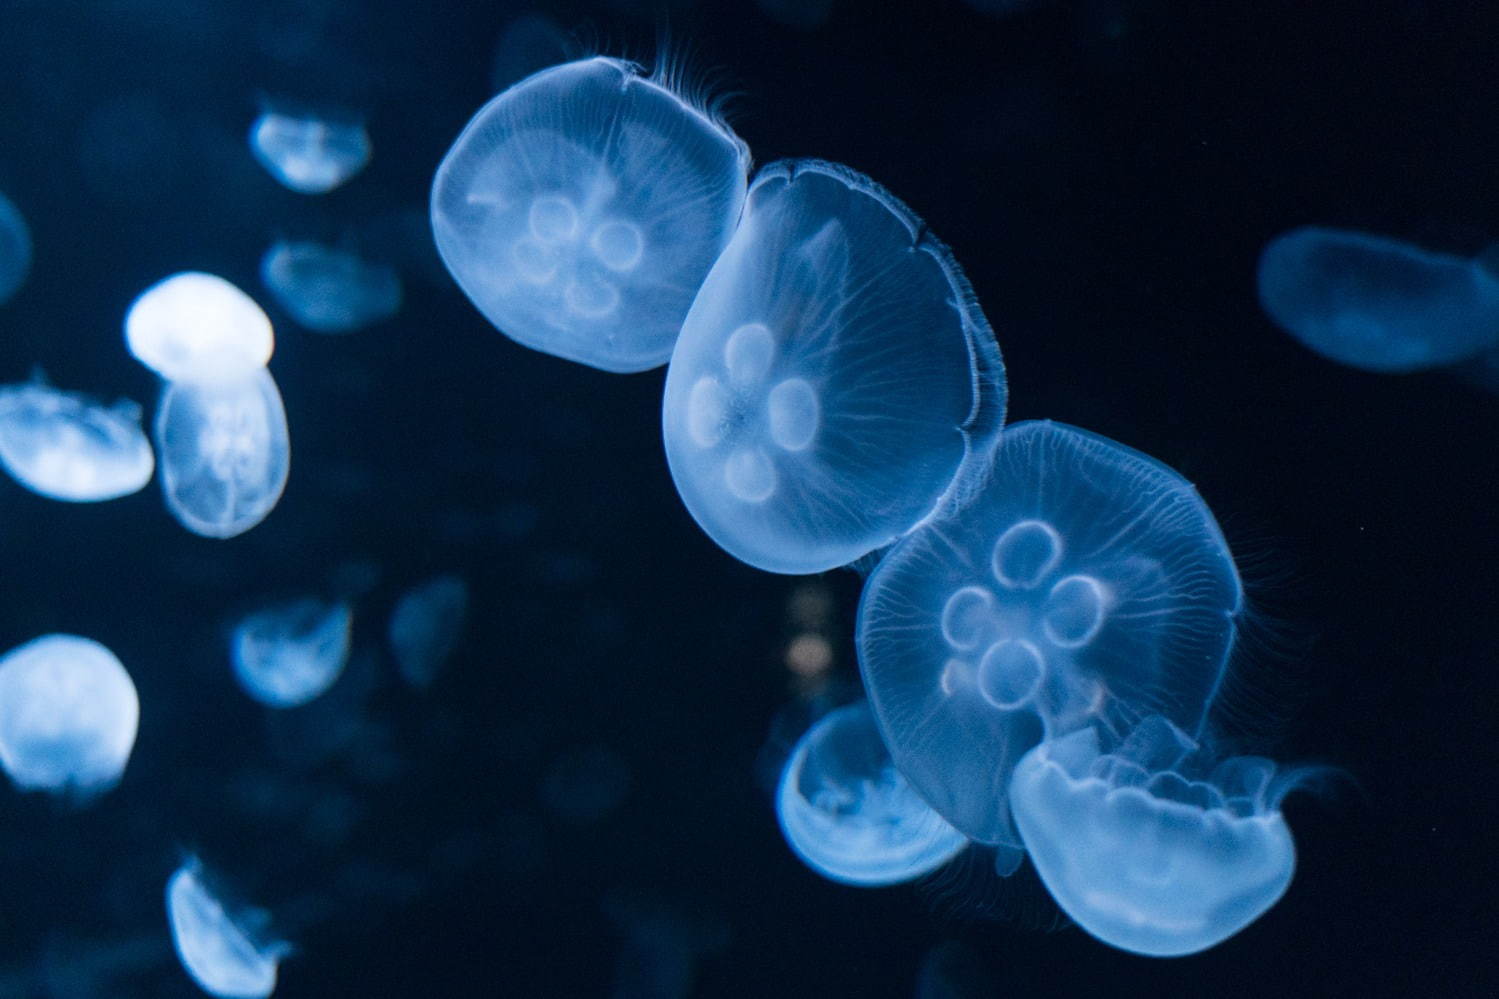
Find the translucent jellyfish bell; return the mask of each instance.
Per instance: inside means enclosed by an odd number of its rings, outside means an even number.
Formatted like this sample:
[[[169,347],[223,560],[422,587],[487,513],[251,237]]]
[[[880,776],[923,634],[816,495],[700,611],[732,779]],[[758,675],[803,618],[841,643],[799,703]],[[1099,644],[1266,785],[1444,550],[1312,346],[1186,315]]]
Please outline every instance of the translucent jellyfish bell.
[[[962,507],[925,523],[887,553],[867,581],[860,603],[856,639],[865,686],[896,765],[939,814],[972,839],[988,844],[1019,845],[1006,806],[1010,774],[1021,755],[1046,736],[1056,737],[1099,718],[1127,720],[1156,712],[1195,732],[1223,676],[1243,595],[1233,559],[1213,516],[1189,482],[1155,460],[1101,436],[1053,422],[1027,422],[1006,429],[986,481]]]
[[[509,337],[537,350],[613,372],[643,371],[666,362],[694,295],[738,222],[745,195],[749,150],[723,123],[624,61],[599,57],[559,65],[531,76],[494,98],[477,113],[445,157],[435,177],[431,200],[432,225],[440,254],[457,282],[488,320]]]
[[[451,655],[461,638],[469,607],[469,593],[467,585],[461,577],[451,574],[443,574],[415,586],[400,597],[392,613],[388,627],[388,640],[400,674],[412,686],[423,689],[430,685]]]
[[[352,626],[352,608],[346,602],[304,598],[261,609],[244,617],[234,628],[231,637],[231,658],[237,680],[246,693],[261,703],[274,708],[289,708],[305,704],[325,692],[338,678],[348,661]]]
[[[1034,748],[1017,763],[1009,792],[1015,821],[1040,877],[1063,910],[1091,935],[1118,948],[1149,956],[1174,956],[1195,953],[1232,936],[1272,906],[1288,888],[1295,866],[1295,847],[1279,809],[1274,763],[1245,756],[1225,761],[1204,779],[1193,779],[1189,756],[1197,749],[1191,739],[1169,722],[1155,716],[1144,721],[1113,752],[1102,753],[1098,733],[1091,726]]]
[[[1455,364],[1499,345],[1499,279],[1474,260],[1433,252],[1391,238],[1338,229],[1305,226],[1278,236],[1263,249],[1258,270],[1259,300],[1273,321],[1315,352],[1340,363],[1374,372],[1399,373]]]
[[[858,886],[884,886],[918,878],[946,864],[967,846],[968,841],[919,798],[892,763],[867,704],[860,701],[827,714],[802,736],[783,769],[776,796],[777,815],[784,837],[798,857],[816,872],[832,880]]]
[[[249,137],[250,147],[257,161],[282,185],[295,192],[312,195],[326,193],[340,186],[365,167],[371,155],[370,139],[362,122],[327,120],[318,116],[264,110],[252,125]]]
[[[0,193],[0,305],[9,300],[23,285],[30,270],[33,252],[29,228],[17,207],[4,195]]]
[[[105,501],[138,492],[149,482],[154,470],[154,456],[140,422],[140,406],[125,399],[108,406],[82,394],[58,390],[38,378],[30,382],[0,386],[0,461],[8,473],[29,490],[48,498],[73,502]]]
[[[154,426],[163,490],[169,511],[186,529],[205,537],[228,538],[247,531],[264,519],[279,499],[288,477],[290,443],[281,396],[269,372],[262,368],[236,380],[205,383],[169,382],[163,391]]]
[[[170,876],[166,889],[166,906],[174,947],[185,970],[202,990],[220,999],[264,999],[272,994],[276,986],[279,961],[291,951],[285,942],[257,940],[268,918],[263,911],[252,909],[230,912],[205,882],[203,866],[192,857]]]
[[[117,785],[133,748],[139,722],[139,703],[134,684],[118,659],[100,643],[75,635],[49,634],[25,643],[0,658],[0,763],[18,788],[90,796]]]
[[[125,320],[126,345],[137,360],[167,381],[216,381],[240,378],[266,366],[271,356],[274,342],[270,321],[256,303],[230,282],[214,275],[198,272],[183,272],[152,285],[131,304]]]
[[[757,568],[784,573],[811,573],[842,566],[894,541],[937,508],[971,457],[987,455],[1003,418],[1007,390],[999,349],[965,279],[949,252],[906,207],[872,181],[840,165],[790,160],[763,168],[751,188],[744,219],[692,304],[668,370],[663,408],[665,447],[675,485],[695,520],[729,554]]]
[[[390,317],[396,313],[402,301],[402,286],[398,274],[390,267],[365,261],[355,254],[309,242],[278,242],[267,251],[261,262],[262,281],[280,306],[301,326],[320,333],[347,333]]]

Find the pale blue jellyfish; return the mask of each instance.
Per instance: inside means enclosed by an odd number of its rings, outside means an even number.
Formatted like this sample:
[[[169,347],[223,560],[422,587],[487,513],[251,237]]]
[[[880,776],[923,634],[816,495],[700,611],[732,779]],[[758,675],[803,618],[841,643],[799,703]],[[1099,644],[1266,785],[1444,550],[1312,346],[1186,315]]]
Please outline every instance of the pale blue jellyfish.
[[[1211,769],[1200,763],[1196,744],[1172,723],[1155,715],[1141,722],[1114,750],[1103,751],[1098,731],[1090,726],[1035,747],[1016,764],[1009,794],[1015,821],[1039,875],[1062,909],[1088,933],[1120,949],[1152,956],[1177,956],[1204,950],[1235,934],[1274,904],[1289,886],[1295,864],[1294,844],[1278,807],[1288,785],[1268,759],[1234,757]]]
[[[644,77],[633,63],[599,57],[560,65],[530,76],[487,103],[474,117],[442,161],[431,192],[431,219],[439,252],[459,285],[489,321],[511,338],[534,349],[610,371],[640,371],[666,363],[694,295],[737,224],[744,201],[749,157],[746,146],[713,114],[689,102],[658,79]]]
[[[276,987],[279,961],[290,952],[290,946],[281,941],[263,939],[269,917],[264,911],[251,908],[230,911],[205,881],[205,871],[197,858],[190,858],[167,880],[166,906],[173,943],[183,968],[203,991],[220,999],[266,999]]]
[[[232,630],[230,641],[232,666],[239,684],[252,698],[272,708],[288,708],[303,705],[327,691],[342,673],[349,656],[353,616],[352,608],[347,602],[304,598],[265,607],[242,618]]]
[[[663,408],[665,446],[673,479],[693,518],[728,553],[755,567],[781,573],[812,573],[844,565],[892,542],[934,511],[971,458],[986,456],[1002,421],[1006,394],[1004,371],[992,332],[951,254],[905,206],[871,180],[837,164],[789,160],[762,169],[751,188],[743,221],[691,306],[668,371]]]
[[[819,720],[802,737],[784,766],[776,794],[776,812],[784,837],[796,855],[814,871],[834,881],[857,886],[883,886],[916,879],[946,864],[968,845],[968,840],[933,811],[913,790],[893,764],[866,702],[859,702],[835,710]]]
[[[255,119],[249,135],[250,147],[257,161],[283,186],[298,193],[316,195],[326,193],[340,186],[364,168],[371,155],[370,139],[362,122],[355,120],[335,120],[309,114],[287,113],[266,109]]]
[[[387,636],[400,676],[415,688],[424,689],[432,683],[460,641],[468,613],[469,593],[467,585],[461,577],[453,574],[442,574],[411,588],[398,599],[388,624]]]
[[[0,658],[0,763],[18,788],[90,796],[111,789],[122,777],[137,735],[140,703],[133,682],[116,656],[97,641],[69,634],[48,634],[21,645]]]
[[[1278,236],[1265,247],[1259,262],[1258,287],[1261,304],[1274,322],[1321,356],[1353,367],[1380,373],[1402,373],[1458,363],[1499,345],[1499,278],[1473,259],[1432,252],[1395,239],[1348,230],[1304,226]]]
[[[29,229],[19,209],[0,192],[0,305],[9,300],[25,282],[30,270],[33,252]]]
[[[282,495],[289,469],[290,446],[285,413],[278,389],[268,370],[262,368],[235,380],[200,383],[170,382],[164,388],[156,415],[154,429],[164,494],[169,511],[187,529],[204,537],[229,538],[249,530],[266,517]]]
[[[52,387],[39,377],[29,382],[0,386],[0,462],[11,476],[28,489],[47,498],[73,502],[105,501],[138,492],[149,482],[154,470],[154,456],[141,424],[140,406],[126,399],[108,405],[80,393],[68,392]]]
[[[402,299],[402,284],[395,270],[387,266],[366,261],[354,253],[309,242],[282,242],[271,246],[261,260],[261,279],[277,302],[299,325],[316,332],[337,334],[350,332],[386,319],[398,312]]]
[[[896,765],[937,812],[975,841],[1009,847],[1020,846],[1006,806],[1010,775],[1021,756],[1041,739],[1069,733],[1096,719],[1122,724],[1154,712],[1195,733],[1223,676],[1243,598],[1236,566],[1214,518],[1190,483],[1157,461],[1101,436],[1053,422],[1027,422],[1006,429],[990,472],[966,504],[921,526],[888,553],[869,578],[860,602],[856,639],[865,686]]]
[[[167,381],[205,382],[241,378],[265,367],[273,353],[274,339],[271,323],[259,306],[235,285],[215,275],[198,272],[183,272],[162,280],[139,295],[129,308],[124,324],[128,350],[141,363]]]

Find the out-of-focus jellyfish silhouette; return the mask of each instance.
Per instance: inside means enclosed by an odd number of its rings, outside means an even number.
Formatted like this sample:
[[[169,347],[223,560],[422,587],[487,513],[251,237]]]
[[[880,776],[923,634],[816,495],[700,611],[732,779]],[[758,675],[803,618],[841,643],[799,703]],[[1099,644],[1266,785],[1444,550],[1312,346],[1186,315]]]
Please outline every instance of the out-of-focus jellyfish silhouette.
[[[130,676],[112,652],[96,641],[74,635],[48,634],[17,647],[0,659],[0,763],[18,788],[90,797],[116,786],[122,775],[136,739],[139,717],[139,700]]]
[[[665,444],[673,479],[692,516],[720,546],[744,563],[778,573],[814,573],[847,564],[894,541],[936,509],[972,458],[987,460],[1003,418],[1007,390],[998,346],[965,278],[947,249],[908,208],[872,181],[842,166],[818,161],[786,161],[763,168],[750,189],[744,219],[693,301],[668,369],[663,410]]]
[[[348,661],[353,617],[352,607],[347,602],[302,598],[270,606],[248,614],[234,627],[230,640],[231,658],[236,678],[246,693],[256,700],[273,708],[288,708],[303,705],[325,692],[339,677]]]
[[[830,16],[833,6],[833,0],[757,0],[757,5],[763,13],[772,19],[787,26],[803,30],[812,30],[825,24]]]
[[[303,327],[321,333],[346,333],[388,318],[398,312],[402,299],[402,287],[399,275],[390,267],[366,261],[353,253],[310,242],[282,242],[272,245],[261,260],[261,279],[276,301]]]
[[[261,368],[234,380],[202,383],[170,382],[164,387],[154,425],[164,495],[170,512],[187,529],[204,537],[229,538],[249,530],[266,517],[282,495],[289,469],[290,445],[285,413],[278,389],[268,370]]]
[[[389,620],[387,637],[400,676],[413,687],[423,690],[430,686],[460,641],[468,613],[469,593],[467,585],[461,577],[453,574],[443,574],[412,587],[399,598]]]
[[[628,795],[631,779],[629,764],[614,750],[602,744],[568,749],[551,763],[541,783],[541,796],[549,811],[565,821],[579,824],[597,821],[617,809]]]
[[[141,408],[129,399],[106,405],[84,394],[63,391],[49,385],[39,376],[29,382],[0,386],[0,461],[8,473],[29,490],[47,498],[75,502],[105,501],[138,492],[149,482],[154,470],[154,456],[140,422]]]
[[[858,702],[828,713],[803,735],[784,767],[776,795],[776,812],[785,840],[801,860],[822,876],[849,885],[882,886],[916,879],[944,865],[968,845],[968,839],[937,815],[913,790],[893,764],[866,702]]]
[[[1395,239],[1355,231],[1303,226],[1276,237],[1264,248],[1258,267],[1258,292],[1263,308],[1276,324],[1321,356],[1356,368],[1381,373],[1400,373],[1456,364],[1499,346],[1499,277],[1473,259],[1429,251]]]
[[[554,20],[544,14],[532,13],[518,16],[506,26],[497,44],[491,65],[490,82],[491,90],[497,94],[536,72],[567,60],[574,41]]]
[[[4,194],[0,192],[0,305],[9,300],[23,285],[30,270],[33,252],[29,229],[20,211]]]
[[[125,317],[125,332],[128,349],[138,361],[167,381],[204,382],[238,379],[265,367],[275,347],[272,326],[262,309],[235,285],[217,276],[199,272],[183,272],[156,283],[135,299]]]
[[[999,984],[994,974],[979,955],[969,946],[954,940],[947,940],[932,946],[922,957],[913,994],[914,999],[990,999],[1001,994]]]
[[[860,602],[856,639],[865,686],[896,765],[937,812],[975,841],[1010,847],[1020,846],[1006,806],[1011,772],[1021,756],[1041,739],[1069,733],[1097,719],[1122,726],[1148,714],[1162,714],[1189,732],[1196,732],[1223,677],[1243,596],[1235,564],[1214,518],[1190,483],[1156,460],[1098,435],[1043,420],[1014,425],[1004,433],[993,467],[967,504],[920,527],[889,552],[868,579]]]
[[[1033,748],[1016,765],[1010,795],[1015,822],[1039,874],[1062,909],[1090,934],[1121,949],[1152,956],[1184,955],[1206,949],[1236,933],[1275,903],[1289,886],[1295,864],[1294,845],[1278,806],[1288,786],[1269,759],[1236,756],[1210,768],[1200,764],[1198,745],[1171,722],[1154,715],[1144,720],[1111,751],[1102,750],[1098,730],[1091,726]]]
[[[312,195],[324,194],[340,186],[364,168],[371,155],[370,139],[363,123],[357,120],[340,121],[308,114],[280,112],[267,108],[253,122],[249,136],[250,147],[257,161],[282,185],[295,192]]]
[[[634,64],[601,56],[553,67],[525,79],[487,103],[468,124],[437,170],[431,197],[432,226],[441,256],[462,289],[489,321],[517,343],[616,373],[644,370],[666,362],[694,295],[738,222],[745,196],[749,151],[711,109],[698,106],[657,78],[646,78]]]
[[[195,858],[190,858],[169,877],[166,889],[166,906],[173,943],[183,968],[203,991],[220,999],[262,999],[271,995],[276,986],[279,961],[292,950],[285,942],[264,939],[269,915],[262,910],[248,908],[231,912],[205,882],[204,866]]]

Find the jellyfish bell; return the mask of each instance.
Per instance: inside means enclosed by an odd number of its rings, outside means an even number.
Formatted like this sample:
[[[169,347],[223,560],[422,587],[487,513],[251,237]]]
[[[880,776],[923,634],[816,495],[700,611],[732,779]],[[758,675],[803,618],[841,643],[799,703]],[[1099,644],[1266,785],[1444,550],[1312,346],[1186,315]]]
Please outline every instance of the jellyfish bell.
[[[125,334],[129,352],[141,363],[168,382],[207,382],[236,380],[265,367],[272,354],[274,339],[270,321],[255,301],[230,282],[213,274],[185,271],[162,280],[141,293],[130,306],[125,319]]]
[[[364,168],[371,156],[370,138],[362,121],[282,108],[265,107],[254,121],[249,134],[250,148],[256,159],[269,174],[285,187],[298,193],[312,195],[324,194],[342,185]]]
[[[626,61],[597,57],[554,66],[520,81],[483,106],[458,138],[436,172],[431,195],[431,223],[441,257],[460,287],[490,322],[512,339],[533,349],[613,372],[641,371],[666,363],[694,295],[736,225],[744,202],[749,150],[719,119]]]
[[[446,573],[429,579],[411,588],[398,599],[388,623],[387,638],[400,675],[411,686],[423,690],[431,685],[460,642],[470,603],[468,586],[460,575]]]
[[[59,390],[38,376],[29,382],[0,386],[0,462],[11,476],[34,493],[52,499],[71,502],[96,502],[118,498],[144,489],[155,469],[154,454],[142,428],[140,406],[125,399],[108,405],[83,394]]]
[[[237,681],[249,696],[268,706],[278,708],[299,707],[324,693],[338,678],[348,661],[353,617],[352,607],[347,602],[302,598],[268,606],[247,615],[236,624],[231,635],[231,659]]]
[[[286,942],[261,939],[268,916],[260,909],[244,908],[231,910],[211,887],[202,863],[190,857],[169,878],[165,892],[168,920],[175,950],[185,971],[202,990],[220,999],[266,999],[276,988],[279,962],[293,950]]]
[[[4,194],[0,192],[0,305],[12,298],[25,282],[32,264],[33,248],[30,231],[21,212]]]
[[[343,334],[386,319],[398,312],[403,294],[400,278],[392,268],[365,260],[351,252],[304,241],[283,241],[273,244],[261,259],[261,278],[277,303],[302,327],[320,333]]]

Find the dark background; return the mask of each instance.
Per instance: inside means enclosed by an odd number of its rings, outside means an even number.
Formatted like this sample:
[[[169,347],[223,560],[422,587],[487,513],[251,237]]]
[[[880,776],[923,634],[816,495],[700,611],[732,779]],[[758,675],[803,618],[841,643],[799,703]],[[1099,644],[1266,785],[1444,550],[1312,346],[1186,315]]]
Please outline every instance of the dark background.
[[[285,499],[264,525],[228,543],[193,538],[166,516],[157,488],[98,507],[52,503],[0,482],[0,647],[58,629],[101,639],[128,665],[142,696],[141,733],[122,786],[84,811],[0,793],[0,996],[196,995],[171,953],[160,892],[182,853],[193,850],[300,948],[283,966],[278,996],[913,996],[920,968],[947,965],[959,996],[1467,996],[1499,993],[1496,589],[1499,398],[1448,373],[1380,378],[1323,362],[1267,323],[1254,300],[1254,261],[1269,236],[1300,223],[1342,224],[1471,254],[1499,235],[1499,9],[1484,3],[1172,3],[1138,0],[1048,3],[1000,18],[950,0],[836,2],[822,24],[794,28],[745,0],[642,10],[604,3],[472,4],[386,0],[0,0],[0,187],[29,219],[37,251],[30,283],[0,313],[0,379],[21,380],[39,363],[59,385],[153,403],[155,381],[124,352],[119,322],[135,293],[177,269],[210,269],[266,300],[255,266],[274,238],[340,240],[401,267],[408,295],[397,319],[343,338],[309,335],[280,314],[273,370],[286,400],[295,454]],[[1219,515],[1256,602],[1236,697],[1277,759],[1331,762],[1351,776],[1332,793],[1287,802],[1300,868],[1287,896],[1255,925],[1205,955],[1156,961],[1112,951],[1075,929],[1044,932],[1045,907],[971,863],[922,886],[863,892],[818,880],[782,845],[763,782],[773,719],[798,701],[783,658],[801,603],[828,597],[838,677],[854,682],[849,640],[859,581],[847,572],[808,582],[755,573],[712,547],[677,502],[658,441],[660,373],[615,377],[520,349],[485,324],[440,269],[425,234],[426,193],[436,162],[491,89],[497,45],[524,12],[542,12],[590,49],[651,59],[663,24],[675,53],[733,99],[730,118],[761,164],[785,156],[829,157],[871,174],[908,202],[957,253],[998,333],[1010,372],[1012,419],[1055,417],[1117,438],[1183,471]],[[226,659],[224,625],[258,599],[302,590],[356,593],[356,652],[346,677],[319,702],[272,716],[236,689]],[[267,96],[365,113],[376,153],[365,173],[321,199],[281,190],[252,160],[243,137]],[[404,588],[438,571],[460,571],[473,589],[472,619],[451,669],[424,695],[397,682],[382,643],[389,606]]]

